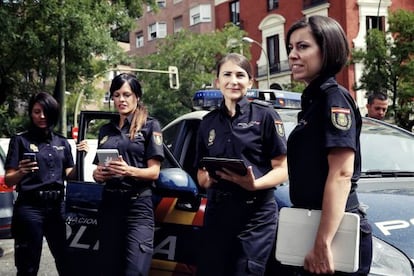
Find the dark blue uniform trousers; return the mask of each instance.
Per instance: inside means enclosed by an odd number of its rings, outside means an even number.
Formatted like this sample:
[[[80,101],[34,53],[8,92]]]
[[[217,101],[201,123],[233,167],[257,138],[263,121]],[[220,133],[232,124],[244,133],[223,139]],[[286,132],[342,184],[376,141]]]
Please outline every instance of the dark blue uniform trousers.
[[[197,268],[197,275],[202,276],[222,276],[238,275],[242,276],[255,275],[264,275],[266,263],[271,253],[275,239],[278,213],[277,206],[273,196],[264,200],[246,200],[231,196],[230,198],[218,198],[209,194],[209,202],[206,208],[204,220],[204,235]]]
[[[129,191],[110,191],[104,190],[99,215],[99,223],[100,235],[99,248],[101,271],[101,275],[115,276],[126,275],[148,275],[151,263],[153,250],[154,228],[154,219],[152,199],[151,196],[139,196],[135,195]]]
[[[17,270],[17,275],[37,275],[39,268],[43,242],[43,236],[47,240],[51,253],[55,260],[57,270],[60,275],[64,275],[65,270],[64,265],[65,255],[66,227],[64,217],[64,204],[61,200],[49,202],[25,202],[18,199],[14,205],[12,227],[12,234],[15,241],[15,263]]]

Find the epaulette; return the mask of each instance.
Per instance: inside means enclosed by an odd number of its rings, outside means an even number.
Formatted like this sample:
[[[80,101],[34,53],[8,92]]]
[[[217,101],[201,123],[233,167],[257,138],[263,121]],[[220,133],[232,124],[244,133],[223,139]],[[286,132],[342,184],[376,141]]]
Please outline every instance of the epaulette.
[[[15,134],[17,135],[22,135],[27,133],[28,131],[29,130],[25,130],[23,131],[22,131],[18,133]]]
[[[263,100],[255,99],[251,102],[262,106],[269,107],[273,105],[269,102]]]

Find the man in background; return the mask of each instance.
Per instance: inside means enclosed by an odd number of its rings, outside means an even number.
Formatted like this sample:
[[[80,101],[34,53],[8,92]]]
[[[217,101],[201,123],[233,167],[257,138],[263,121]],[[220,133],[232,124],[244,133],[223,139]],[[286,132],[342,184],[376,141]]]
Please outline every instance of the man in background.
[[[366,116],[380,120],[384,120],[384,118],[388,108],[388,98],[386,94],[382,93],[373,93],[368,96],[368,103],[366,104],[367,112],[368,112]]]

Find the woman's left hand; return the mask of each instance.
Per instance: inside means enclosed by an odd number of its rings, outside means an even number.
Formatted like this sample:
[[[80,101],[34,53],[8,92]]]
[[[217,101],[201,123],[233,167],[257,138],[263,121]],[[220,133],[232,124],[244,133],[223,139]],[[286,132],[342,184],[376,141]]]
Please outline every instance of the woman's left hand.
[[[334,274],[335,270],[334,269],[333,258],[331,250],[329,246],[320,247],[320,248],[315,246],[307,255],[304,262],[304,269],[310,271],[311,273],[322,274]]]
[[[89,149],[89,148],[88,144],[86,140],[84,140],[80,141],[80,142],[76,144],[76,147],[77,151],[85,151],[83,152],[88,153]]]
[[[130,167],[123,159],[120,155],[118,160],[113,160],[109,162],[107,167],[110,172],[115,175],[120,176],[128,176],[130,175],[129,170]]]
[[[253,171],[252,166],[248,166],[247,170],[247,174],[243,176],[233,172],[227,169],[223,168],[223,171],[216,171],[216,173],[220,178],[234,183],[239,185],[240,186],[244,189],[249,191],[253,191],[256,190],[255,181],[255,177]]]

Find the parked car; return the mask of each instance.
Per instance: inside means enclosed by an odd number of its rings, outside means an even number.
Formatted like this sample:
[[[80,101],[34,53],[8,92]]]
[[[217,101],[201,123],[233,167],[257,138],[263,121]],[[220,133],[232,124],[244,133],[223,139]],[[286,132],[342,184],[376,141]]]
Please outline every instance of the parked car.
[[[13,187],[7,187],[4,180],[5,172],[4,166],[5,162],[5,153],[0,146],[0,239],[7,238],[11,238],[11,223],[13,208],[13,204],[15,196]]]
[[[414,243],[414,203],[414,163],[412,159],[414,155],[414,135],[399,128],[374,119],[364,118],[361,138],[363,175],[359,183],[359,197],[362,204],[367,210],[373,229],[374,256],[370,275],[413,275]],[[196,270],[196,262],[200,247],[201,232],[205,206],[207,201],[205,191],[196,184],[196,169],[193,167],[196,135],[201,120],[208,111],[199,110],[180,116],[163,128],[166,160],[163,162],[160,176],[156,184],[156,189],[153,197],[156,223],[154,251],[150,275],[194,275]],[[80,175],[77,181],[68,182],[67,191],[68,259],[72,263],[73,275],[96,275],[96,268],[99,264],[97,257],[98,242],[96,213],[100,199],[101,185],[83,181],[82,170],[82,153],[78,153]],[[86,138],[87,126],[99,124],[98,118],[105,120],[115,115],[101,112],[81,112],[80,139]],[[288,183],[283,183],[274,193],[280,208],[291,205],[289,198]],[[284,110],[278,110],[284,121],[286,132],[290,133],[296,123],[297,110]]]

